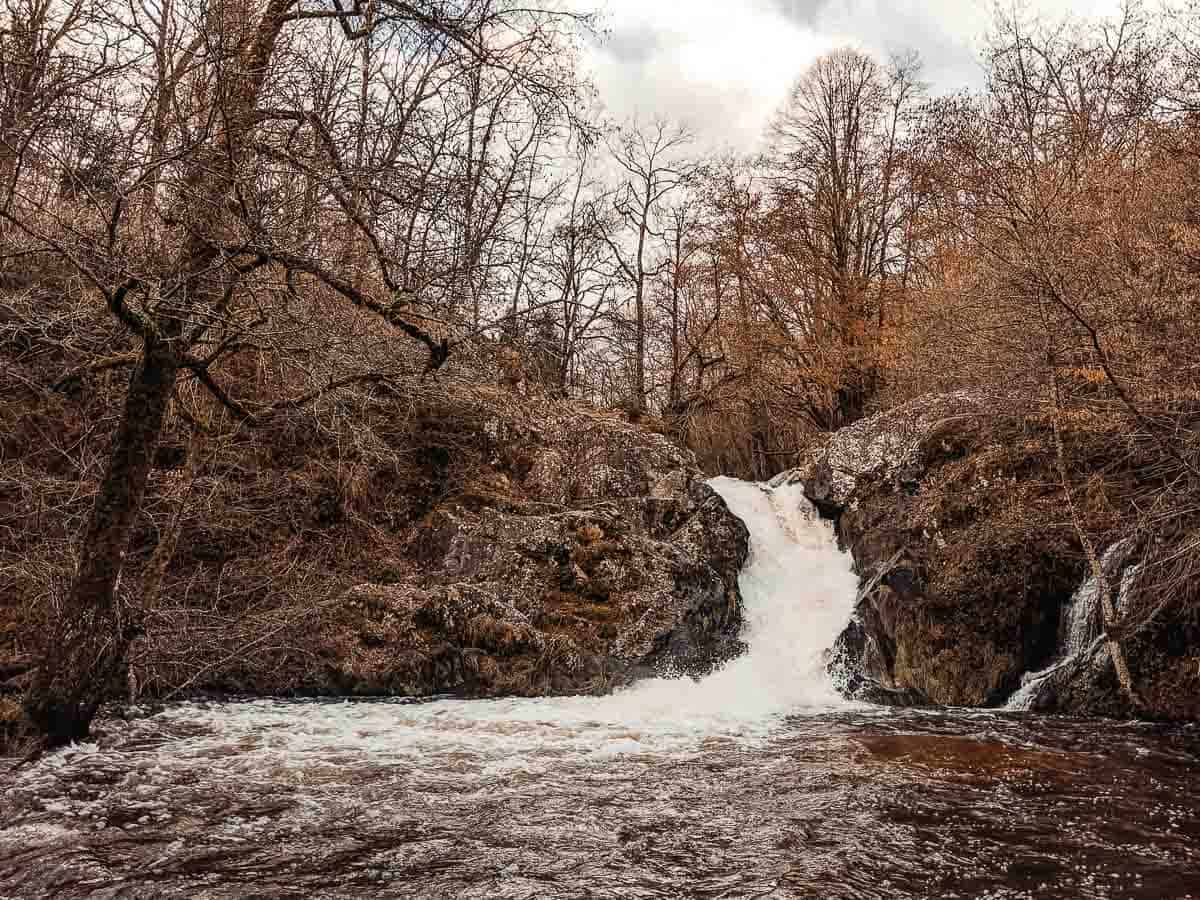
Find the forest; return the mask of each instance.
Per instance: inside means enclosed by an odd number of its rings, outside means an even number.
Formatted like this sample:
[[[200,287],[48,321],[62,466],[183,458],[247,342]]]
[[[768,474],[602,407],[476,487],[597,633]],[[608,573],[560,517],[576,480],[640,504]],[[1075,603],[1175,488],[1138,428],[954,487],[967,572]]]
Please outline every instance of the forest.
[[[179,696],[232,656],[254,656],[324,613],[338,585],[408,560],[409,538],[433,496],[479,489],[466,428],[505,404],[608,411],[691,450],[705,472],[763,481],[798,464],[821,436],[923,396],[964,391],[984,405],[996,443],[1043,435],[1061,519],[1094,573],[1102,544],[1128,536],[1147,548],[1131,604],[1104,612],[1119,677],[1121,641],[1165,615],[1200,624],[1200,34],[1200,6],[1130,2],[1111,20],[1053,22],[1020,7],[997,12],[981,52],[982,90],[934,94],[914,52],[881,58],[850,46],[805,63],[753,155],[707,150],[681,120],[610,119],[579,61],[603,26],[588,10],[496,0],[5,0],[0,11],[0,640],[0,717],[58,744],[83,737],[102,702],[119,695]]]

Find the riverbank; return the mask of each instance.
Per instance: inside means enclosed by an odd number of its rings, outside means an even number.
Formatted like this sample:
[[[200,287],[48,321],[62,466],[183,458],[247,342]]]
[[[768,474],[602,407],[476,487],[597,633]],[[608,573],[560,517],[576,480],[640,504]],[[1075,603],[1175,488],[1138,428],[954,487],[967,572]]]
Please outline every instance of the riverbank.
[[[343,391],[304,409],[286,410],[253,430],[214,420],[199,434],[179,415],[161,447],[123,575],[122,590],[137,630],[125,683],[113,686],[115,698],[154,701],[205,694],[277,696],[494,696],[599,693],[660,670],[700,675],[743,650],[737,576],[747,553],[746,529],[709,487],[690,454],[656,431],[583,404],[530,395],[453,373]],[[119,388],[106,374],[75,395],[36,389],[32,371],[27,384],[6,386],[21,402],[3,405],[5,454],[0,481],[0,666],[9,663],[0,692],[11,720],[57,594],[70,579],[73,543],[94,494],[110,416],[102,396]],[[60,434],[69,454],[40,440],[46,429]]]

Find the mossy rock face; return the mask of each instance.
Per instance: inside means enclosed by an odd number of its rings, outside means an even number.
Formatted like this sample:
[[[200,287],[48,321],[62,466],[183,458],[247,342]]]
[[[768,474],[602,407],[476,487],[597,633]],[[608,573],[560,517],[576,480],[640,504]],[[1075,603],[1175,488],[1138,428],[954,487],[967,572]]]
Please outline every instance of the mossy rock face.
[[[208,437],[193,484],[178,477],[181,458],[162,459],[151,477],[126,564],[126,582],[141,585],[162,535],[177,522],[180,534],[161,587],[163,614],[149,617],[131,655],[133,685],[142,701],[173,695],[180,685],[202,694],[411,696],[452,692],[472,696],[598,692],[666,669],[701,674],[738,651],[742,612],[737,577],[748,550],[746,530],[705,482],[691,454],[663,435],[581,403],[520,395],[506,388],[444,373],[435,379],[414,379],[407,390],[348,390],[271,420],[261,428]],[[92,380],[87,410],[53,392],[28,392],[19,405],[0,404],[0,443],[19,458],[4,457],[11,476],[0,493],[0,566],[0,697],[6,696],[6,666],[37,648],[39,599],[69,576],[72,559],[62,554],[86,512],[96,467],[70,460],[79,486],[63,489],[60,454],[44,455],[36,435],[52,432],[74,447],[111,430],[93,425],[119,396],[119,384]],[[57,378],[72,363],[62,359],[24,375],[30,385]],[[175,421],[162,446],[191,448],[192,436]],[[41,504],[47,490],[71,495],[70,503]],[[93,441],[86,453],[102,458],[106,447]],[[224,372],[238,394],[237,379],[249,373]],[[19,489],[28,472],[35,490]]]
[[[324,633],[329,663],[320,681],[307,687],[324,692],[431,694],[449,692],[472,696],[602,692],[638,676],[666,670],[699,675],[740,651],[741,610],[736,578],[747,553],[746,530],[708,486],[694,477],[684,493],[671,499],[682,528],[663,540],[636,526],[638,519],[622,517],[622,527],[581,509],[520,515],[493,509],[457,512],[438,521],[449,530],[442,558],[434,563],[425,549],[426,570],[400,583],[358,585],[343,598],[344,616]]]
[[[918,401],[863,421],[832,436],[791,479],[803,481],[807,495],[836,523],[840,542],[853,556],[863,584],[853,628],[844,634],[834,655],[859,675],[854,689],[867,698],[895,702],[969,706],[999,705],[1019,685],[1022,674],[1047,664],[1056,649],[1060,611],[1082,579],[1084,566],[1081,550],[1064,514],[1047,433],[998,443],[995,427],[982,427],[985,408],[970,395],[960,394]]]
[[[840,542],[853,556],[862,581],[855,617],[834,648],[834,664],[848,675],[850,693],[874,703],[999,706],[1020,686],[1022,676],[1057,662],[1065,610],[1088,573],[1083,550],[1059,480],[1052,426],[1044,415],[1002,418],[980,398],[957,394],[926,398],[864,420],[833,435],[800,468],[780,478],[804,484],[806,494],[836,523]],[[1160,593],[1137,601],[1157,608],[1153,622],[1122,641],[1139,701],[1135,707],[1120,689],[1104,646],[1063,666],[1035,700],[1038,711],[1085,715],[1193,720],[1200,718],[1200,604]],[[1133,515],[1120,501],[1151,467],[1124,452],[1119,421],[1081,419],[1062,435],[1074,467],[1081,472],[1104,472],[1107,497],[1095,478],[1074,497],[1081,525],[1101,555],[1121,537]],[[1139,541],[1108,576],[1114,585],[1145,561],[1147,541]],[[1160,540],[1159,558],[1191,539],[1195,522]]]
[[[314,693],[517,695],[604,692],[640,676],[666,672],[701,675],[744,649],[738,637],[743,619],[737,578],[748,552],[748,532],[692,464],[691,456],[662,437],[615,418],[590,412],[573,422],[488,426],[512,439],[506,453],[486,462],[462,490],[448,493],[411,526],[406,546],[411,568],[391,567],[385,583],[364,581],[346,593],[312,640],[322,663],[285,689]],[[509,458],[529,463],[501,471]]]

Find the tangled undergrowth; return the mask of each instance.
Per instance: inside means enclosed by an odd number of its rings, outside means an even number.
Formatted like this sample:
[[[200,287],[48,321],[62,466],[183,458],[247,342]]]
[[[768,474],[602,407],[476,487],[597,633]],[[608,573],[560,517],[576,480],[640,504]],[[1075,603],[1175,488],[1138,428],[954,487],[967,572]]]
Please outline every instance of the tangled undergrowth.
[[[645,519],[682,517],[694,472],[689,457],[665,437],[583,404],[526,395],[490,376],[486,344],[432,376],[415,364],[374,380],[329,393],[306,405],[280,408],[254,425],[236,420],[190,382],[176,392],[119,586],[134,632],[126,684],[111,686],[114,695],[159,700],[207,691],[238,693],[423,692],[432,684],[460,684],[485,693],[537,693],[552,690],[605,689],[612,676],[595,652],[616,645],[620,624],[631,618],[664,628],[679,610],[660,596],[661,617],[651,616],[630,572],[654,567],[605,533],[605,524],[639,512],[606,507],[606,503],[651,495],[659,476],[681,475]],[[0,302],[0,364],[15,377],[0,380],[0,696],[11,717],[68,586],[120,407],[131,349],[101,310],[61,295],[24,293]],[[535,611],[478,609],[472,616],[449,615],[472,592],[454,585],[444,562],[452,541],[495,545],[503,536],[489,531],[535,521],[549,536],[513,530],[514,571],[539,573],[525,592],[541,606]],[[305,384],[280,385],[264,364],[237,358],[221,375],[231,393],[242,397],[301,393]],[[661,578],[701,583],[707,562],[691,552]],[[715,585],[716,597],[731,591],[739,561],[734,551]],[[565,508],[596,509],[596,517],[571,521],[554,517]],[[443,588],[415,601],[412,586],[441,579]],[[650,557],[672,529],[645,536]],[[60,317],[43,314],[51,301],[64,307]],[[481,570],[470,577],[505,579]]]

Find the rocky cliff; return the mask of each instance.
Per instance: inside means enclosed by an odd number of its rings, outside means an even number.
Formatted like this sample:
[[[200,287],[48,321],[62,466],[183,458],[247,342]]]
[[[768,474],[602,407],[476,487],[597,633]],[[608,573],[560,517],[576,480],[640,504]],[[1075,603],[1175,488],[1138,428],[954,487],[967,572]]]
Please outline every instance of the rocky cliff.
[[[741,606],[736,578],[747,553],[747,532],[695,468],[692,458],[666,438],[607,414],[568,404],[544,404],[484,424],[496,442],[520,449],[517,464],[487,466],[466,494],[448,497],[423,516],[408,543],[419,569],[391,583],[363,583],[351,589],[322,636],[321,663],[304,686],[321,692],[410,694],[453,692],[478,695],[602,692],[640,675],[668,672],[699,675],[740,651]]]
[[[883,703],[994,706],[1004,703],[1030,674],[1064,661],[1064,634],[1073,596],[1087,576],[1087,565],[1055,471],[1050,425],[1036,418],[1006,422],[997,418],[981,398],[960,394],[921,399],[836,432],[784,479],[803,482],[806,494],[826,516],[835,520],[841,545],[853,554],[861,584],[855,617],[838,642],[833,663],[848,674],[850,691],[860,698]],[[1098,644],[1039,693],[1036,709],[1056,712],[1182,718],[1200,717],[1194,688],[1187,688],[1188,662],[1199,674],[1200,634],[1168,608],[1152,626],[1127,639],[1130,663],[1140,696],[1136,709],[1120,694],[1107,652]],[[1085,512],[1097,547],[1113,546],[1121,534],[1122,516],[1097,502]],[[1087,465],[1100,465],[1115,434],[1068,434],[1072,451]],[[1137,551],[1129,551],[1112,577],[1116,586],[1137,562]]]

